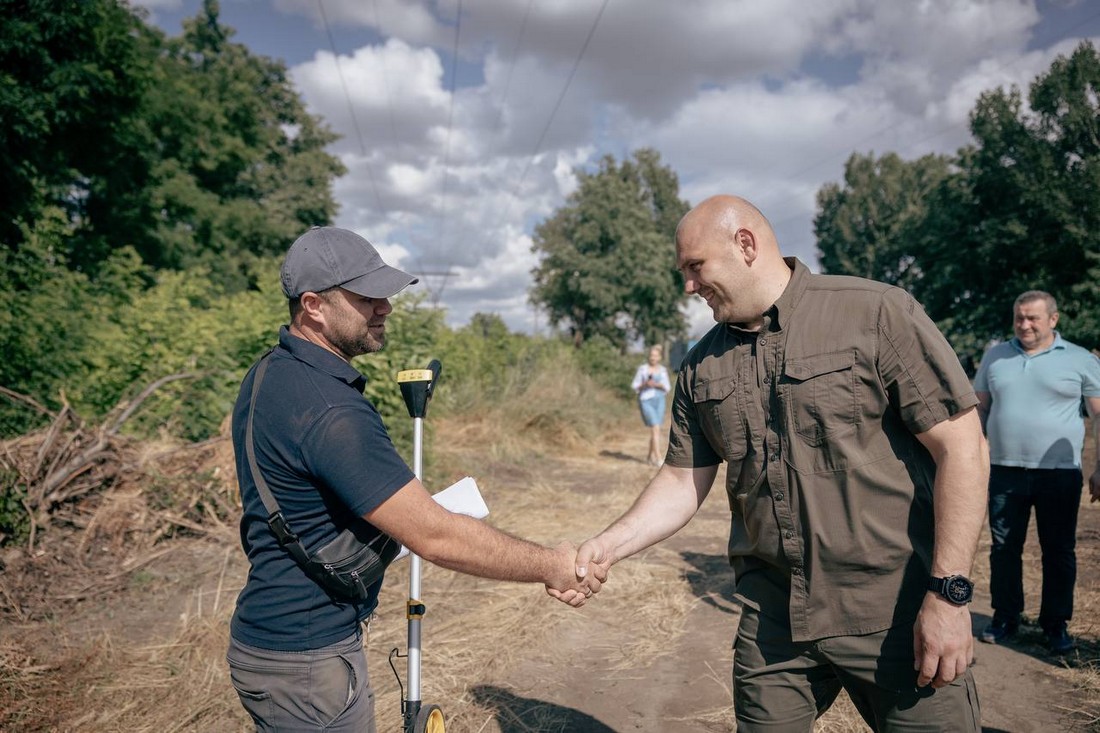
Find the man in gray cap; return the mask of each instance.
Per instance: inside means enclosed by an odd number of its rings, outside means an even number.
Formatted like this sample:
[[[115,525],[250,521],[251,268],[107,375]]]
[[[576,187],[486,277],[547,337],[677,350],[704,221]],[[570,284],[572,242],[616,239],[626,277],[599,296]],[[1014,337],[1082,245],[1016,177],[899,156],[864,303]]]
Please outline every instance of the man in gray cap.
[[[493,579],[541,583],[575,607],[600,587],[597,579],[579,583],[574,570],[574,549],[566,542],[554,550],[507,535],[482,522],[440,508],[397,453],[375,407],[362,395],[366,378],[349,364],[353,357],[382,350],[391,298],[417,279],[385,263],[370,242],[348,230],[314,226],[290,247],[281,271],[283,291],[289,300],[290,324],[280,329],[279,343],[246,374],[233,413],[233,439],[243,507],[240,538],[250,563],[249,576],[236,604],[227,659],[239,698],[260,731],[374,731],[373,696],[368,679],[361,625],[376,607],[381,574],[350,596],[333,590],[306,561],[351,532],[364,541],[384,533],[426,560],[452,570]]]

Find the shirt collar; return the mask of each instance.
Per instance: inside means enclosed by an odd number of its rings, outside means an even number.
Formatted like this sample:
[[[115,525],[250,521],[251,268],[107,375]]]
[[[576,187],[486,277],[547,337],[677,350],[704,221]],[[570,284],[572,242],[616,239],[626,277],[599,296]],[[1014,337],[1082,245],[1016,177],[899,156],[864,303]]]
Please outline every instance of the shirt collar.
[[[290,353],[294,358],[327,374],[355,388],[360,392],[364,391],[366,383],[366,378],[342,358],[323,348],[306,340],[291,334],[288,327],[284,325],[279,330],[279,345]]]
[[[1010,342],[1017,351],[1027,357],[1032,358],[1042,354],[1047,353],[1056,349],[1066,349],[1066,342],[1063,340],[1058,331],[1054,331],[1054,339],[1051,345],[1047,348],[1033,354],[1028,354],[1023,348],[1018,338],[1013,336]]]
[[[728,330],[740,338],[755,338],[762,332],[779,332],[793,312],[806,289],[807,283],[808,268],[795,257],[785,257],[784,261],[792,271],[791,277],[781,295],[763,314],[763,326],[757,331],[748,331],[733,323],[726,324]]]
[[[784,261],[792,271],[791,277],[783,292],[773,305],[765,313],[765,330],[777,331],[782,329],[796,308],[807,287],[807,276],[810,274],[808,268],[795,257],[785,257]]]

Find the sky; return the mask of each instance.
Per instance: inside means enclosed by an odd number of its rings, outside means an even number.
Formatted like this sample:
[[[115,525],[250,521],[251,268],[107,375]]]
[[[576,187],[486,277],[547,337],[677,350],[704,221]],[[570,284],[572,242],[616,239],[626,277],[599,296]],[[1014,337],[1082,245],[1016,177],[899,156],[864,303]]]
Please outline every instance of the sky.
[[[497,314],[516,332],[549,333],[547,318],[527,301],[538,256],[531,249],[535,228],[564,205],[576,186],[576,169],[592,171],[605,154],[621,161],[642,147],[654,148],[679,179],[681,197],[693,205],[714,194],[738,194],[754,202],[772,222],[783,251],[818,269],[812,224],[817,190],[843,178],[844,162],[853,154],[896,153],[908,161],[929,153],[951,154],[970,142],[968,116],[982,91],[1015,86],[1024,91],[1060,55],[1068,55],[1085,38],[1100,46],[1100,1],[1083,0],[438,0],[220,0],[221,19],[253,53],[282,60],[308,109],[342,137],[330,149],[349,169],[333,186],[339,210],[334,223],[369,238],[388,262],[418,274],[429,302],[444,308],[449,325],[463,326],[475,312]],[[130,0],[170,35],[180,34],[182,20],[197,15],[202,0]],[[686,308],[690,335],[698,336],[714,324],[708,308],[695,297]]]

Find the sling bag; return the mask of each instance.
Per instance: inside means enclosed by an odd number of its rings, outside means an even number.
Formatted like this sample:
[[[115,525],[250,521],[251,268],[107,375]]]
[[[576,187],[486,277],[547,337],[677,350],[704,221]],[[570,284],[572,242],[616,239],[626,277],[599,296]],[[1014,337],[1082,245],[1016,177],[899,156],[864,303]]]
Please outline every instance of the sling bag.
[[[261,473],[255,458],[253,426],[253,419],[258,391],[270,358],[270,352],[259,361],[252,387],[245,442],[247,458],[258,493],[269,515],[267,523],[281,547],[288,552],[309,577],[334,596],[342,600],[366,601],[369,597],[371,586],[381,580],[387,567],[399,551],[400,545],[390,536],[372,527],[360,517],[312,555],[306,551],[299,538],[291,529]]]

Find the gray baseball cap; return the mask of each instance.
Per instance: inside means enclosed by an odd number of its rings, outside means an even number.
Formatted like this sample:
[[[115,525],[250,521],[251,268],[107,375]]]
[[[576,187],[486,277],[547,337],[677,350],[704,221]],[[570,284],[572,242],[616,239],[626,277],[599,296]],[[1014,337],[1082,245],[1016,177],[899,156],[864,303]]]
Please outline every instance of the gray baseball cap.
[[[312,227],[291,245],[281,269],[281,281],[284,294],[289,298],[296,298],[307,292],[320,292],[338,286],[362,296],[372,298],[389,298],[419,280],[410,274],[386,264],[372,244],[364,238],[348,230],[334,227]]]

